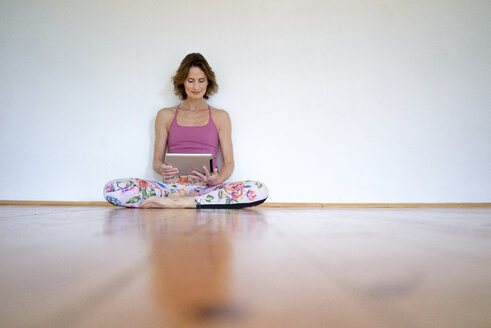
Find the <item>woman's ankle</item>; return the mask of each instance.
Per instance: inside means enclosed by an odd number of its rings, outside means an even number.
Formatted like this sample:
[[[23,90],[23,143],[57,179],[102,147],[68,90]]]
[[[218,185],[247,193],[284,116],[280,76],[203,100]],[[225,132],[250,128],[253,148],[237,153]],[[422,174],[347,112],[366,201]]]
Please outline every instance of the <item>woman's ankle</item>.
[[[142,204],[142,208],[166,208],[170,209],[189,208],[196,208],[196,203],[195,198],[191,196],[171,197],[163,197],[153,196],[145,200]]]

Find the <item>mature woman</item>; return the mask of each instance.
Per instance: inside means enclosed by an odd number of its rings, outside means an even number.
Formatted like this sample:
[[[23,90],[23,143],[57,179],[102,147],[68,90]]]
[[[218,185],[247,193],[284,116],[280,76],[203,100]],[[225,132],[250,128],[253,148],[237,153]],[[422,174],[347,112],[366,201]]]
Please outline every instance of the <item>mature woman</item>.
[[[226,111],[210,107],[205,101],[219,89],[213,71],[203,56],[197,52],[185,56],[173,79],[175,93],[184,101],[175,107],[161,109],[157,115],[155,125],[155,139],[153,169],[164,178],[162,183],[134,178],[113,180],[105,185],[104,194],[106,200],[115,205],[129,207],[158,208],[239,208],[261,204],[268,196],[268,190],[263,183],[255,181],[226,182],[234,170],[234,159],[231,135],[231,123],[229,115]],[[168,153],[212,154],[214,166],[212,173],[204,166],[202,172],[193,171],[193,175],[179,175],[179,169],[168,165],[165,160],[166,148]],[[219,146],[221,151],[223,166],[218,168],[216,159]]]

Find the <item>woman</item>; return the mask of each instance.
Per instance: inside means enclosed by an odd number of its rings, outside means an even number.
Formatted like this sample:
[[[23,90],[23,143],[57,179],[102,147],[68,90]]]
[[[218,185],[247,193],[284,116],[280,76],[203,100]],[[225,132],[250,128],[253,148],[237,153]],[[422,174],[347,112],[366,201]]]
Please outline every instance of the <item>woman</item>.
[[[217,91],[218,87],[214,73],[204,57],[197,52],[185,56],[173,79],[174,91],[184,101],[175,107],[162,109],[158,112],[155,125],[155,139],[153,169],[164,178],[162,183],[134,178],[113,180],[105,185],[104,194],[106,200],[115,205],[129,207],[158,208],[239,208],[261,204],[268,196],[268,190],[263,183],[255,181],[242,181],[230,183],[225,182],[232,174],[234,167],[234,160],[231,133],[231,122],[227,111],[213,108],[206,103],[206,99]],[[193,171],[193,175],[180,176],[178,168],[172,167],[165,162],[165,149],[170,153],[211,153],[214,160],[214,169],[212,173],[204,166],[202,172]],[[218,147],[220,147],[223,159],[223,165],[219,171],[216,163]]]

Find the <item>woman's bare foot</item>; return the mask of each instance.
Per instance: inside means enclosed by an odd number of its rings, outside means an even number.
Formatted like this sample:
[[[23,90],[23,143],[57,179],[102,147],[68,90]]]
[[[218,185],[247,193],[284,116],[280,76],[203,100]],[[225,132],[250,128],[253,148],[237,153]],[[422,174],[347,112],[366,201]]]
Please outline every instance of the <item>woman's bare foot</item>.
[[[171,197],[167,197],[151,196],[142,202],[142,208],[196,208],[195,200],[193,196]]]

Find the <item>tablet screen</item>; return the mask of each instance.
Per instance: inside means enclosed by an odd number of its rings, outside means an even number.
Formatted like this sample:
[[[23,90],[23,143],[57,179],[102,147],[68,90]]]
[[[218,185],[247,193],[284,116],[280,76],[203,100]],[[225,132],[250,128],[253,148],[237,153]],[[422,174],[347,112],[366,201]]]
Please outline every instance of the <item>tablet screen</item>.
[[[210,173],[213,172],[213,159],[211,154],[187,154],[167,153],[165,157],[165,162],[170,165],[179,169],[179,175],[191,175],[193,170],[203,173],[203,165],[209,169]]]

